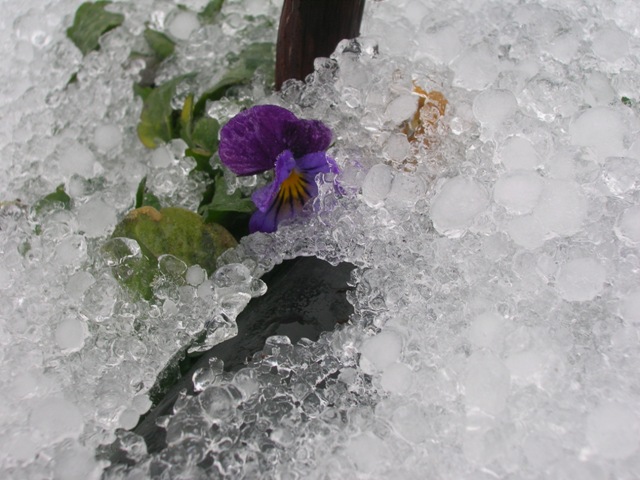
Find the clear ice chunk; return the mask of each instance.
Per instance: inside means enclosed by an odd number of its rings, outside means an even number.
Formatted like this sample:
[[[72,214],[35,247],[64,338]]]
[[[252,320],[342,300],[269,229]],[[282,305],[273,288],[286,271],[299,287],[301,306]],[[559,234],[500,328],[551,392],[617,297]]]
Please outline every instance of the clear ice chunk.
[[[613,26],[609,26],[601,29],[595,33],[592,39],[592,48],[596,55],[609,62],[614,62],[620,58],[628,54],[629,50],[629,39],[627,34],[618,28]]]

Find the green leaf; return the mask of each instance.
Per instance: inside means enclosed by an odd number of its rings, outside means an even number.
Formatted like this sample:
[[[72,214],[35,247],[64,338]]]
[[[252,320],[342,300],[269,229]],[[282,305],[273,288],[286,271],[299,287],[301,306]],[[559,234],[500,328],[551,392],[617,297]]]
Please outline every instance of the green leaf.
[[[152,193],[146,188],[146,183],[147,177],[145,176],[141,181],[138,186],[136,193],[135,208],[140,208],[144,206],[148,206],[152,207],[156,209],[160,209],[161,205],[159,199]]]
[[[196,161],[196,165],[192,171],[199,172],[203,172],[207,173],[209,177],[213,178],[215,175],[213,168],[210,163],[211,154],[210,156],[207,151],[196,149],[190,149],[185,150],[185,156],[191,157]]]
[[[216,101],[223,97],[231,87],[247,83],[251,81],[256,70],[260,68],[270,71],[274,69],[275,48],[273,43],[255,43],[248,46],[238,57],[232,66],[220,80],[220,81],[208,90],[204,92],[197,102],[194,108],[194,116],[198,117],[203,115],[207,101]]]
[[[190,148],[186,150],[185,154],[193,158],[196,162],[195,171],[203,171],[213,178],[215,173],[210,163],[211,156],[217,151],[218,145],[218,133],[220,126],[217,120],[209,117],[202,117],[196,122],[192,132],[187,140],[184,134],[182,137],[188,144]]]
[[[116,227],[112,235],[113,239],[123,237],[136,240],[143,254],[141,258],[130,258],[130,252],[122,242],[112,241],[105,243],[105,255],[111,256],[115,276],[136,294],[149,300],[152,295],[151,283],[158,273],[156,260],[162,255],[169,254],[178,258],[190,266],[198,264],[210,274],[215,270],[217,257],[229,248],[234,247],[237,243],[231,234],[222,226],[215,224],[205,224],[201,216],[188,210],[179,208],[166,208],[158,210],[148,205],[130,212]]]
[[[215,179],[215,190],[211,203],[201,208],[201,212],[228,212],[251,213],[257,208],[249,197],[243,196],[240,190],[236,189],[233,194],[229,195],[227,192],[227,186],[222,174]]]
[[[194,96],[191,92],[186,98],[180,116],[181,138],[185,140],[188,145],[192,145],[192,135],[193,113],[193,108]]]
[[[104,8],[112,2],[108,1],[98,1],[94,3],[83,3],[76,12],[73,24],[66,32],[68,37],[81,51],[85,55],[91,51],[99,49],[99,39],[101,35],[121,25],[124,20],[123,14],[108,12]]]
[[[139,84],[134,84],[133,88],[134,92],[134,94],[140,97],[143,101],[144,102],[152,91],[154,90],[154,88],[150,86],[143,86]]]
[[[149,148],[156,148],[158,145],[158,141],[167,142],[175,137],[175,131],[173,119],[174,112],[171,106],[171,101],[175,93],[177,85],[191,75],[182,75],[171,80],[152,90],[145,99],[139,123],[137,129],[138,136],[144,145]]]
[[[64,189],[64,185],[62,184],[56,188],[55,192],[49,194],[37,201],[34,205],[34,210],[37,215],[43,214],[58,208],[69,210],[71,207],[71,199]]]
[[[201,117],[195,124],[192,136],[192,148],[201,151],[210,157],[217,151],[218,145],[218,136],[220,125],[216,119],[208,117]]]
[[[69,79],[65,87],[65,88],[77,82],[77,78],[78,72],[74,72]]]
[[[224,226],[237,240],[249,234],[249,222],[251,215],[256,208],[250,198],[243,196],[238,189],[231,195],[227,195],[227,186],[223,177],[220,173],[216,178],[214,183],[208,188],[202,203],[198,210],[206,223],[214,223]]]
[[[216,18],[222,7],[224,0],[211,0],[205,7],[198,15],[200,21],[203,25],[215,23]]]
[[[620,99],[623,104],[627,106],[632,107],[634,103],[629,97],[624,96]]]
[[[155,54],[159,61],[161,61],[172,55],[175,49],[175,42],[166,35],[160,32],[147,28],[144,32],[144,37],[148,44]]]

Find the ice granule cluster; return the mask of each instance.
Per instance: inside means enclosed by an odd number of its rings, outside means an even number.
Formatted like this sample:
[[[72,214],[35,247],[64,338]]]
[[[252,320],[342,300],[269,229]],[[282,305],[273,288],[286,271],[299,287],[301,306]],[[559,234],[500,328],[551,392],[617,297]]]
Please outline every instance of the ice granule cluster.
[[[9,6],[0,28],[7,65],[0,74],[0,104],[7,114],[0,131],[2,200],[22,199],[0,210],[0,344],[1,470],[4,478],[414,478],[633,479],[640,470],[640,258],[640,106],[640,9],[634,2],[432,2],[424,0],[368,1],[360,39],[342,42],[331,59],[319,59],[308,82],[288,82],[281,94],[264,97],[258,82],[250,88],[258,103],[278,103],[305,118],[321,119],[336,133],[331,153],[342,167],[339,192],[327,180],[306,220],[282,226],[274,235],[254,234],[224,256],[212,279],[193,266],[186,285],[176,285],[171,275],[186,268],[168,257],[163,264],[165,279],[156,285],[160,306],[133,302],[117,283],[111,263],[101,252],[115,223],[129,210],[137,183],[144,175],[165,200],[192,207],[199,195],[178,141],[149,153],[139,144],[134,131],[140,108],[130,89],[140,67],[126,60],[146,21],[185,38],[175,64],[167,65],[166,78],[203,64],[213,70],[222,61],[205,46],[213,38],[223,51],[237,51],[238,41],[273,40],[276,31],[247,27],[259,17],[277,19],[278,4],[227,0],[223,26],[200,29],[187,17],[176,20],[172,2],[114,3],[113,8],[127,13],[126,25],[105,35],[101,50],[82,58],[62,33],[78,3],[59,1],[46,8],[25,2]],[[264,292],[257,278],[283,260],[303,255],[356,264],[349,299],[355,310],[350,322],[312,342],[273,337],[241,371],[225,373],[216,361],[193,377],[198,394],[181,396],[170,415],[159,420],[167,432],[167,448],[149,452],[142,438],[128,430],[150,406],[148,393],[159,371],[197,332],[217,321],[221,338],[233,334],[233,318],[251,296]],[[414,143],[399,128],[419,107],[415,88],[440,92],[448,102],[445,110]],[[38,221],[38,233],[26,206],[64,182],[74,205]],[[96,451],[114,441],[124,460],[112,464]],[[209,110],[228,118],[235,108],[224,103]],[[79,84],[64,87],[77,69]],[[198,78],[198,88],[206,88],[210,79]]]

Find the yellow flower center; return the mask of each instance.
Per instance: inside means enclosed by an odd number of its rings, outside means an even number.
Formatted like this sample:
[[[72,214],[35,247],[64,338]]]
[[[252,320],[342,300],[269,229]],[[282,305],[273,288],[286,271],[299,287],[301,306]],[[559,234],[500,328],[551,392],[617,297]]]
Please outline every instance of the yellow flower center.
[[[306,179],[297,169],[293,169],[288,177],[281,183],[278,195],[278,201],[282,204],[288,204],[294,209],[294,205],[300,208],[310,197],[307,187],[308,183]]]

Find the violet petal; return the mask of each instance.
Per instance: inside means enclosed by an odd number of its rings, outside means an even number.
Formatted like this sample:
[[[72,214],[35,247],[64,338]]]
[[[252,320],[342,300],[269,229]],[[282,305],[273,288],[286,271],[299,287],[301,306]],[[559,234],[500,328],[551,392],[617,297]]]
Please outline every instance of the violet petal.
[[[296,160],[297,168],[302,172],[314,178],[317,173],[339,173],[338,167],[334,159],[329,156],[324,152],[318,151],[319,152],[310,153],[301,157]]]
[[[220,131],[219,153],[222,163],[237,175],[249,175],[266,171],[273,168],[275,160],[281,152],[288,149],[290,125],[294,124],[298,121],[294,114],[283,108],[273,105],[261,105],[241,112],[229,121]],[[299,143],[305,143],[305,138],[300,138]]]
[[[252,200],[260,211],[266,211],[276,198],[281,185],[289,176],[296,163],[292,153],[288,150],[286,150],[276,158],[275,177],[271,183],[255,191],[252,195]]]
[[[286,128],[285,136],[287,140],[287,148],[291,150],[296,158],[298,158],[309,153],[324,151],[330,146],[332,137],[331,130],[321,122],[316,120],[305,120],[296,119],[296,122],[287,123]]]
[[[274,232],[277,228],[277,224],[278,224],[274,210],[263,212],[257,210],[251,217],[249,223],[249,232],[254,233],[260,231],[260,232],[269,233]]]

